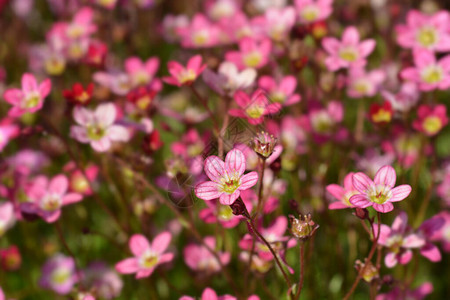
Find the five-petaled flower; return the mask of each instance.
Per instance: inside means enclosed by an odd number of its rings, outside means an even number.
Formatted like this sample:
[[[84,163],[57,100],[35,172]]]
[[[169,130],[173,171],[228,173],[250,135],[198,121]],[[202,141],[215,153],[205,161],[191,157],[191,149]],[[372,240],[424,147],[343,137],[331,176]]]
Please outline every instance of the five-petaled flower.
[[[192,84],[203,71],[206,67],[206,63],[202,65],[202,57],[199,55],[197,55],[191,58],[190,58],[185,68],[179,63],[175,61],[170,61],[168,64],[168,69],[171,76],[169,77],[164,77],[163,81],[167,83],[167,84],[179,86],[188,85]]]
[[[401,185],[394,188],[396,180],[396,171],[390,166],[384,166],[379,169],[375,175],[374,180],[370,179],[366,174],[360,172],[353,174],[353,186],[359,193],[349,198],[350,203],[357,207],[365,208],[371,206],[377,211],[385,213],[393,210],[393,206],[392,202],[397,202],[406,198],[411,192],[411,185]]]
[[[220,203],[224,205],[231,205],[240,195],[240,191],[249,189],[257,183],[258,175],[255,171],[244,175],[244,172],[246,168],[246,162],[244,154],[239,149],[233,149],[226,155],[225,162],[216,156],[210,156],[205,160],[204,167],[205,174],[212,180],[198,184],[195,188],[195,193],[197,197],[206,200],[211,200],[219,198]]]

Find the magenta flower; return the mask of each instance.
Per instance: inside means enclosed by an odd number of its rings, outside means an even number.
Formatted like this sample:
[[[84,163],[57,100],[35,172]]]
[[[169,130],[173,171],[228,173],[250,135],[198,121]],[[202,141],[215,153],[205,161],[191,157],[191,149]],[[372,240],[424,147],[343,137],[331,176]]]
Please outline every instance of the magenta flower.
[[[219,198],[220,203],[224,205],[231,205],[240,195],[240,191],[249,189],[257,183],[258,179],[258,175],[255,171],[244,175],[246,167],[245,155],[239,149],[234,149],[227,153],[224,163],[218,156],[210,156],[205,160],[204,167],[205,174],[212,180],[198,184],[195,188],[195,193],[198,198],[205,200],[211,200]]]
[[[407,264],[411,259],[413,255],[411,249],[419,248],[425,245],[425,239],[420,235],[412,232],[412,229],[407,225],[408,218],[406,212],[401,212],[395,219],[391,227],[380,223],[380,235],[378,240],[378,244],[382,245],[388,249],[388,252],[384,260],[387,267],[392,268],[398,263],[403,264]],[[373,224],[375,236],[378,236],[378,224]]]
[[[333,0],[296,0],[294,1],[297,12],[301,24],[308,24],[317,22],[323,20],[327,18],[331,15],[332,11],[332,6]]]
[[[301,96],[298,94],[294,94],[295,90],[297,86],[297,79],[293,76],[286,76],[281,79],[278,84],[272,77],[268,76],[263,76],[259,79],[258,84],[261,89],[266,90],[269,94],[270,100],[273,102],[279,103],[285,106],[293,105],[301,100]]]
[[[49,94],[51,90],[51,83],[50,79],[45,79],[42,83],[38,84],[34,75],[28,73],[22,74],[22,90],[14,88],[6,90],[3,96],[5,100],[13,106],[9,111],[8,115],[12,117],[19,117],[25,113],[33,113],[41,109],[43,105],[43,101]]]
[[[347,93],[350,97],[354,98],[371,97],[375,96],[386,77],[384,70],[374,70],[367,73],[364,69],[358,68],[352,68],[349,72],[349,76],[347,84]]]
[[[65,29],[65,34],[68,39],[74,40],[83,38],[88,37],[96,31],[98,27],[94,23],[94,10],[89,7],[83,7],[75,14],[73,18],[71,23],[68,23]]]
[[[204,222],[209,224],[214,223],[219,223],[225,228],[232,228],[238,225],[240,221],[243,217],[234,215],[232,210],[229,205],[223,205],[214,201],[207,201],[206,203],[208,207],[203,209],[199,212],[199,216]],[[245,205],[250,214],[253,206],[251,202],[244,199],[244,193],[248,191],[253,191],[251,190],[241,191],[241,196]]]
[[[21,208],[24,213],[36,214],[43,218],[46,222],[51,223],[55,222],[61,216],[61,208],[66,205],[76,203],[82,200],[82,195],[75,193],[67,193],[69,184],[67,177],[63,175],[57,175],[50,180],[44,176],[40,176],[34,179],[27,192],[30,202],[22,203]]]
[[[386,293],[378,294],[375,299],[378,300],[396,300],[401,299],[418,300],[422,300],[426,298],[430,294],[433,292],[433,285],[429,282],[425,282],[414,290],[406,289],[406,291],[404,287],[397,286],[393,288],[390,292]]]
[[[346,28],[342,36],[342,42],[333,37],[327,37],[322,40],[322,45],[327,53],[329,54],[325,61],[327,68],[331,71],[335,71],[341,68],[358,67],[364,67],[368,63],[366,59],[374,49],[376,44],[375,40],[371,39],[360,41],[360,36],[356,27],[351,26]]]
[[[203,291],[201,298],[199,299],[202,300],[234,300],[238,299],[234,297],[233,296],[229,295],[218,296],[216,292],[212,289],[208,287]],[[193,300],[198,299],[188,296],[183,296],[178,300]]]
[[[353,175],[353,186],[360,194],[353,195],[350,199],[350,203],[357,207],[365,208],[371,206],[377,211],[385,213],[393,210],[393,206],[392,202],[397,202],[406,198],[411,192],[411,185],[401,185],[394,188],[396,180],[396,171],[390,166],[382,166],[375,175],[374,180],[370,179],[366,174],[359,172]]]
[[[419,131],[424,133],[428,136],[433,136],[442,130],[443,127],[447,125],[448,121],[446,109],[446,106],[442,104],[432,107],[428,105],[424,104],[420,105],[417,111],[417,119],[413,123],[413,128]]]
[[[168,64],[169,73],[172,75],[169,77],[164,77],[163,81],[171,85],[175,85],[180,87],[184,85],[188,85],[192,84],[203,71],[206,67],[206,63],[202,65],[202,59],[201,55],[197,55],[190,58],[188,62],[186,67],[182,66],[182,65],[175,61],[170,61]]]
[[[429,237],[431,241],[441,241],[442,243],[443,249],[446,253],[450,252],[450,212],[446,211],[443,211],[433,217],[434,218],[440,218],[444,221],[443,222],[442,226],[437,230],[433,231],[432,235],[430,236]]]
[[[448,25],[450,22],[450,14],[446,11],[439,11],[432,15],[427,15],[415,10],[408,11],[407,20],[407,24],[396,25],[397,41],[399,45],[405,48],[419,49],[440,52],[445,52],[450,50],[450,32],[448,29]]]
[[[239,43],[239,51],[230,51],[225,54],[226,60],[232,62],[241,69],[250,68],[254,68],[258,69],[264,66],[268,63],[269,57],[271,51],[272,45],[271,41],[268,39],[264,39],[257,41],[251,38],[243,38]]]
[[[4,235],[4,233],[14,225],[16,220],[14,212],[14,207],[12,203],[10,202],[0,202],[0,237]]]
[[[73,125],[71,128],[71,136],[82,143],[90,143],[93,149],[99,152],[107,151],[111,146],[112,142],[119,141],[125,142],[129,140],[130,136],[128,130],[123,126],[114,124],[116,117],[117,111],[114,105],[110,103],[98,105],[95,111],[90,110],[80,106],[75,107],[73,111],[73,116],[75,120],[79,125]]]
[[[131,57],[125,60],[125,69],[130,78],[132,86],[135,87],[149,84],[153,80],[155,75],[158,70],[159,66],[159,59],[156,57],[149,58],[145,63],[137,57]]]
[[[413,52],[415,67],[410,67],[401,71],[401,78],[417,83],[420,90],[425,91],[429,91],[437,89],[444,90],[450,88],[450,55],[445,56],[438,61],[436,59],[434,53],[424,50],[418,50]]]
[[[425,241],[425,245],[420,248],[420,254],[429,260],[433,262],[437,262],[441,260],[441,254],[439,248],[431,242],[436,235],[444,228],[446,223],[445,216],[441,214],[437,214],[429,219],[424,221],[418,229],[417,232]]]
[[[11,139],[17,136],[20,132],[20,128],[9,120],[7,119],[3,119],[5,120],[0,121],[0,152],[4,151],[3,150],[8,144]]]
[[[218,272],[221,270],[221,264],[226,265],[230,262],[231,256],[229,252],[218,252],[220,263],[217,259],[205,246],[201,245],[194,244],[190,244],[185,247],[183,252],[184,260],[188,267],[195,271],[210,274]],[[204,242],[208,247],[212,249],[216,249],[216,239],[212,236],[208,236],[204,238]]]
[[[281,104],[277,103],[270,103],[267,98],[264,91],[260,89],[258,89],[251,95],[251,99],[244,91],[237,91],[234,95],[234,99],[240,108],[238,109],[230,109],[229,114],[236,117],[246,118],[250,124],[255,125],[262,123],[265,115],[273,114],[278,112],[281,108]]]
[[[177,29],[178,36],[179,34],[181,38],[181,43],[183,47],[190,48],[206,48],[214,46],[218,44],[220,37],[220,31],[216,24],[211,23],[205,15],[198,13],[194,15],[194,16],[190,23],[185,26],[179,26]]]
[[[332,196],[338,200],[329,204],[328,208],[332,210],[337,209],[341,209],[354,207],[349,200],[353,195],[358,194],[358,192],[353,186],[352,180],[354,173],[348,173],[344,179],[344,185],[343,187],[336,184],[331,184],[326,187],[326,189]]]
[[[119,273],[128,274],[136,273],[136,279],[138,279],[150,276],[158,265],[169,262],[173,260],[174,254],[165,252],[170,242],[172,237],[169,232],[163,232],[156,236],[151,244],[149,242],[146,237],[140,234],[136,234],[131,237],[129,241],[129,247],[134,257],[125,259],[116,264],[115,268]]]
[[[57,254],[48,260],[45,264],[42,269],[42,275],[40,279],[39,284],[44,288],[52,290],[57,293],[63,295],[70,293],[74,285],[78,280],[75,270],[75,262],[72,257],[67,257],[61,254]]]

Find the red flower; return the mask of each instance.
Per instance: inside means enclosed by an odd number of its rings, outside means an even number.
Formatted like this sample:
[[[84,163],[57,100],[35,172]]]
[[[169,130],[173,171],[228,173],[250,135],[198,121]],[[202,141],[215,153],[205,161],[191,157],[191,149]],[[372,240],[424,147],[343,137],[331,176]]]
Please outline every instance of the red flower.
[[[84,56],[84,61],[89,65],[100,68],[104,65],[105,60],[108,50],[108,49],[106,44],[102,42],[97,41],[95,42],[91,42],[89,46],[85,58]]]
[[[127,96],[127,99],[134,104],[138,108],[142,110],[147,110],[150,106],[156,94],[156,91],[146,86],[141,86],[129,92]]]
[[[156,151],[162,147],[163,145],[163,143],[160,137],[160,133],[159,132],[155,130],[144,138],[143,145],[144,151],[148,153],[152,153]]]
[[[64,90],[63,92],[63,96],[72,103],[78,105],[87,105],[91,100],[94,86],[93,83],[88,84],[86,88],[86,90],[80,83],[76,83],[72,86],[72,90]]]
[[[369,118],[373,123],[383,125],[391,122],[393,115],[393,110],[391,105],[389,101],[385,101],[382,105],[375,103],[370,106],[369,117]]]
[[[21,265],[22,260],[21,255],[17,246],[13,245],[5,249],[0,250],[0,260],[1,266],[4,270],[9,271],[13,271],[19,269]]]

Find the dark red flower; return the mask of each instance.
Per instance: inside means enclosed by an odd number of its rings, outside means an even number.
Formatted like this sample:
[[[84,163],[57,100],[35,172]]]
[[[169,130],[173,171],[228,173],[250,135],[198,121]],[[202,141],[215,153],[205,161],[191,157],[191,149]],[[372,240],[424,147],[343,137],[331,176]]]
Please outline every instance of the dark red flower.
[[[369,117],[369,118],[373,123],[383,125],[391,122],[393,115],[393,110],[391,105],[389,101],[385,101],[382,105],[375,103],[370,106]]]
[[[147,110],[150,106],[155,95],[156,95],[156,91],[147,86],[141,86],[129,92],[127,96],[127,99],[134,104],[135,104],[135,106],[141,110]]]
[[[67,100],[76,105],[87,105],[91,100],[94,86],[93,83],[88,84],[85,90],[81,83],[76,83],[72,86],[72,90],[65,90],[63,91],[63,95]]]
[[[85,57],[84,56],[84,61],[89,65],[100,68],[103,67],[108,50],[107,46],[104,42],[96,41],[89,44],[88,50]]]
[[[144,151],[150,154],[156,151],[162,147],[163,145],[163,143],[160,137],[160,133],[156,130],[155,130],[144,138],[143,145],[143,147]]]
[[[2,268],[7,271],[13,271],[19,269],[21,265],[22,260],[21,255],[17,246],[13,245],[5,249],[0,250],[0,263]]]

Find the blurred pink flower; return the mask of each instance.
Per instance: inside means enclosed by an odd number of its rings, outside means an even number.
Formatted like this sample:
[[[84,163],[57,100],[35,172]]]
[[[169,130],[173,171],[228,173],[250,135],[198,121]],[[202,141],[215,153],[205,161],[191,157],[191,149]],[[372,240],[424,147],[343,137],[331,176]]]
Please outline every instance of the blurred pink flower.
[[[51,90],[51,83],[50,79],[45,79],[42,83],[38,84],[34,75],[28,73],[22,74],[22,90],[14,88],[6,90],[3,96],[5,100],[13,106],[9,111],[8,115],[12,117],[19,117],[25,113],[33,113],[41,109],[43,105],[43,101],[49,94]]]
[[[332,196],[338,200],[333,202],[329,204],[328,208],[332,210],[337,209],[341,209],[355,207],[348,200],[354,195],[359,193],[353,186],[352,179],[354,173],[350,172],[344,179],[344,185],[343,187],[336,184],[331,184],[326,187],[326,189]]]
[[[342,42],[333,37],[327,37],[322,40],[322,45],[329,56],[326,58],[325,63],[327,67],[330,71],[335,71],[341,68],[358,67],[360,68],[365,66],[367,62],[366,58],[371,54],[376,45],[375,39],[368,39],[360,42],[360,36],[357,27],[351,26],[346,28],[342,35]]]
[[[68,257],[61,254],[57,254],[48,260],[47,261],[42,268],[42,274],[39,283],[43,288],[49,289],[59,294],[64,295],[69,294],[75,284],[78,280],[76,273],[75,261],[72,257]]]
[[[129,246],[134,257],[125,259],[116,264],[115,268],[119,273],[128,274],[136,273],[136,279],[138,279],[150,276],[158,265],[172,261],[174,256],[174,253],[164,253],[170,243],[172,237],[169,232],[163,232],[156,236],[150,244],[146,237],[140,234],[136,234],[131,237],[129,241]]]
[[[209,21],[203,14],[196,13],[190,23],[185,26],[179,26],[177,30],[178,33],[181,37],[181,43],[183,47],[190,48],[206,48],[218,45],[220,32],[219,28],[214,24]]]
[[[347,93],[350,97],[354,98],[371,97],[375,96],[385,79],[387,74],[382,70],[374,70],[367,72],[361,68],[351,68],[349,71],[349,75],[347,83]]]
[[[201,298],[199,299],[202,300],[236,300],[237,298],[230,295],[228,295],[218,296],[216,292],[212,289],[208,287],[203,291]],[[194,298],[189,296],[183,296],[178,300],[195,300],[198,298]]]
[[[239,149],[233,149],[226,155],[225,162],[216,156],[209,156],[204,163],[204,171],[211,181],[202,182],[195,187],[195,193],[198,198],[205,200],[211,200],[219,198],[220,203],[224,205],[231,205],[240,195],[240,191],[249,189],[257,183],[258,179],[258,175],[255,171],[244,175],[246,167],[245,155]]]
[[[36,214],[43,218],[46,222],[51,223],[55,222],[61,216],[61,207],[71,204],[76,203],[82,200],[82,195],[77,193],[68,193],[69,182],[66,176],[61,174],[54,177],[50,180],[44,176],[39,176],[33,180],[30,186],[27,190],[27,195],[30,201],[28,202],[21,203],[21,210],[26,213],[31,214]]]
[[[413,123],[413,128],[419,131],[424,133],[428,136],[433,136],[439,133],[442,129],[442,128],[448,124],[448,120],[447,115],[446,106],[442,104],[437,105],[433,107],[425,104],[420,105],[417,111],[417,119]]]
[[[159,57],[150,57],[147,61],[143,62],[140,58],[136,57],[130,57],[125,60],[125,70],[129,76],[133,87],[141,86],[149,84],[153,80],[155,75],[158,70],[159,66]]]
[[[384,166],[378,170],[378,171],[375,175],[374,180],[370,179],[366,174],[360,172],[353,174],[353,186],[360,194],[353,195],[350,199],[350,203],[357,207],[365,208],[371,206],[377,211],[385,213],[393,210],[393,206],[392,202],[397,202],[406,198],[411,193],[411,186],[405,184],[394,188],[396,180],[396,171],[390,166]]]
[[[0,202],[0,237],[4,235],[6,232],[8,230],[14,226],[16,220],[14,210],[14,205],[10,202]]]
[[[239,43],[239,51],[229,51],[225,53],[225,58],[226,60],[234,63],[240,69],[250,68],[254,68],[258,69],[264,66],[268,63],[272,45],[271,41],[268,39],[263,39],[258,41],[251,38],[247,37],[242,39]]]
[[[12,123],[12,120],[8,119],[4,119],[0,121],[0,154],[6,146],[7,146],[11,139],[19,135],[20,133],[20,127]]]
[[[397,35],[397,41],[399,45],[405,48],[421,49],[440,52],[445,52],[450,50],[450,32],[448,28],[450,21],[450,16],[448,12],[443,10],[437,12],[432,15],[427,15],[417,10],[409,10],[407,17],[406,24],[400,24],[395,27]]]
[[[203,71],[206,67],[206,63],[202,65],[202,59],[201,55],[197,55],[190,58],[185,68],[179,63],[175,61],[170,61],[168,64],[169,73],[172,75],[169,77],[164,77],[163,81],[171,85],[181,86],[185,85],[189,85],[193,83]]]
[[[115,107],[112,103],[108,103],[104,104],[100,104],[94,111],[78,106],[74,108],[73,113],[74,120],[80,125],[73,125],[71,128],[71,136],[81,143],[90,143],[93,149],[99,152],[106,152],[111,146],[112,142],[119,141],[125,142],[129,140],[130,135],[127,129],[123,126],[114,124],[116,117],[117,111]]]
[[[415,66],[407,68],[401,71],[401,76],[404,80],[408,80],[416,83],[421,91],[429,91],[437,89],[442,90],[447,90],[450,86],[450,55],[445,56],[437,61],[434,53],[424,50],[417,50],[413,52],[414,58],[414,62]]]
[[[256,70],[251,68],[247,68],[241,71],[239,71],[235,64],[227,61],[220,64],[217,74],[207,68],[203,73],[203,80],[216,92],[221,95],[227,94],[227,95],[231,96],[238,90],[242,90],[247,88],[251,86],[254,82],[256,78],[257,74]]]
[[[221,265],[227,265],[230,261],[231,256],[229,252],[217,252],[220,260],[220,264],[217,259],[205,246],[201,245],[193,244],[189,244],[184,248],[183,252],[184,260],[188,267],[195,271],[210,274],[218,272],[221,270]],[[216,248],[216,239],[212,236],[208,236],[204,238],[204,242],[210,249],[215,250]]]
[[[265,35],[273,40],[273,41],[280,42],[284,40],[288,37],[290,32],[294,25],[296,20],[295,11],[293,7],[289,6],[284,8],[277,9],[275,8],[271,8],[265,11],[264,16],[257,17],[253,19],[253,25],[261,29]]]
[[[426,282],[417,288],[413,290],[405,289],[399,286],[393,288],[390,292],[386,293],[379,294],[376,296],[376,300],[393,300],[404,299],[417,300],[421,300],[426,299],[427,295],[431,294],[433,290],[433,286],[430,282]]]
[[[299,102],[301,100],[301,96],[298,94],[294,94],[297,86],[297,79],[293,76],[289,75],[284,77],[278,82],[270,76],[261,76],[258,82],[259,87],[267,92],[271,101],[272,102],[279,103],[285,106],[289,106]]]
[[[294,1],[300,23],[305,24],[314,23],[325,19],[329,17],[332,12],[332,8],[333,0],[296,0]]]

